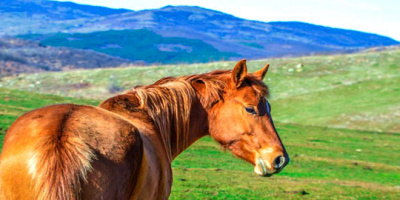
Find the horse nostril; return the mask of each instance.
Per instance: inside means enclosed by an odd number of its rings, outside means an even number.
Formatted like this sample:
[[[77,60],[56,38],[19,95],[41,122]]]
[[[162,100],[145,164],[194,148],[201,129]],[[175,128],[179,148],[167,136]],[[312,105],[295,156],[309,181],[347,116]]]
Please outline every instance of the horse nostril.
[[[285,164],[285,157],[283,156],[279,156],[275,158],[274,162],[274,166],[276,170],[279,170],[283,168]]]

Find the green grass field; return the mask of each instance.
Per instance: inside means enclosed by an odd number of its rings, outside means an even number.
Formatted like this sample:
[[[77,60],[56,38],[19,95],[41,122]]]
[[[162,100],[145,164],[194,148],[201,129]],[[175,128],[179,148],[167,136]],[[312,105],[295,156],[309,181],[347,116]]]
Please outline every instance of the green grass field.
[[[400,149],[399,145],[400,135],[324,128],[284,124],[277,123],[276,125],[291,157],[291,163],[279,174],[270,178],[259,177],[253,173],[250,165],[239,160],[226,153],[221,153],[218,146],[208,137],[201,140],[194,146],[179,156],[173,164],[174,170],[174,185],[171,199],[263,199],[270,197],[281,199],[308,197],[314,199],[318,198],[325,199],[397,199],[400,194],[399,182],[400,178]]]
[[[286,199],[400,199],[400,49],[391,49],[386,51],[334,56],[321,56],[253,61],[249,63],[249,71],[253,71],[267,62],[271,63],[271,69],[265,81],[272,91],[271,102],[273,115],[277,129],[291,157],[291,163],[279,174],[269,178],[258,177],[254,174],[252,165],[233,157],[229,152],[221,151],[219,145],[206,136],[180,155],[173,163],[174,181],[171,199],[263,199],[267,198]],[[216,62],[218,63],[110,69],[22,75],[15,77],[3,78],[0,82],[0,117],[1,138],[4,132],[16,117],[29,110],[50,104],[69,102],[96,105],[99,100],[87,100],[75,98],[104,99],[119,90],[125,90],[137,84],[149,84],[162,77],[205,72],[215,69],[229,69],[235,64],[231,62]],[[53,93],[61,96],[39,94],[37,93]]]

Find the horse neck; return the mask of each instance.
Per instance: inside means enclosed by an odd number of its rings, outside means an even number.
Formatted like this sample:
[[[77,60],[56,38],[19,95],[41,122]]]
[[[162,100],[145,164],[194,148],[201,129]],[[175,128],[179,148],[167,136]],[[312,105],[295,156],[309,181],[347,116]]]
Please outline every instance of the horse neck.
[[[208,134],[208,111],[212,105],[220,99],[225,85],[224,75],[225,79],[229,78],[226,71],[217,71],[207,74],[194,75],[185,77],[161,79],[154,84],[149,86],[140,86],[127,93],[113,97],[101,103],[100,107],[111,111],[130,119],[139,120],[143,118],[144,123],[151,122],[157,135],[156,139],[160,140],[164,147],[170,162],[184,150],[201,137]],[[199,83],[197,86],[190,84]]]
[[[187,81],[176,81],[169,83],[163,84],[156,87],[152,87],[140,89],[135,89],[136,94],[140,100],[143,108],[152,120],[159,137],[163,144],[169,159],[171,163],[173,159],[197,140],[208,133],[207,117],[207,113],[200,102],[195,91]]]
[[[169,90],[166,94],[168,95],[163,98],[164,102],[154,105],[158,107],[155,112],[149,112],[154,121],[155,125],[158,129],[162,141],[164,142],[166,151],[169,153],[170,161],[171,161],[198,139],[207,134],[207,113],[204,109],[193,89],[189,86],[182,90],[182,89],[173,85],[166,85],[165,87]]]
[[[202,137],[208,134],[208,119],[206,110],[203,107],[199,100],[194,101],[196,102],[192,102],[191,108],[190,110],[188,127],[186,129],[182,127],[182,131],[177,131],[171,132],[172,139],[171,140],[172,157],[174,158],[176,157],[195,142]]]

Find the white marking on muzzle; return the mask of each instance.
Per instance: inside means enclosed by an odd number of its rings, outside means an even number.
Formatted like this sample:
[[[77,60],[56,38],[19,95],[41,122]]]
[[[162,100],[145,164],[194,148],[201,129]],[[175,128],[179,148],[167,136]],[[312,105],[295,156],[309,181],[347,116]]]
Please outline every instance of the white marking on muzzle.
[[[264,175],[268,173],[266,168],[264,164],[264,162],[260,157],[259,159],[259,163],[261,167],[262,171],[263,176]]]

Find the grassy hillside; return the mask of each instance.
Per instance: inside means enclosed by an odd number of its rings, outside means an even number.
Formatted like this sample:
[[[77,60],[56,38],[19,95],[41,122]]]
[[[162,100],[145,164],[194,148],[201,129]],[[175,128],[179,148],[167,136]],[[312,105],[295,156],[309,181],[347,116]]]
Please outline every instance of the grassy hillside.
[[[321,128],[305,126],[292,125],[277,123],[278,131],[291,157],[291,163],[279,174],[270,178],[257,177],[252,171],[252,166],[231,156],[227,153],[221,153],[219,147],[207,137],[203,139],[194,146],[179,156],[173,163],[174,171],[174,183],[172,195],[172,199],[265,199],[269,198],[280,199],[300,199],[306,197],[314,199],[395,199],[400,197],[399,181],[400,175],[400,147],[396,144],[400,142],[400,134],[384,134],[380,133]]]
[[[253,166],[233,157],[230,153],[221,151],[219,146],[209,137],[203,138],[183,153],[173,162],[174,180],[171,199],[263,199],[267,198],[284,199],[300,199],[305,197],[327,199],[395,199],[400,197],[399,181],[400,173],[400,134],[382,133],[325,128],[276,123],[276,127],[291,156],[291,163],[278,175],[268,178],[259,177],[252,172]],[[98,101],[67,98],[51,95],[45,95],[6,89],[0,89],[0,111],[1,131],[0,136],[2,142],[4,135],[4,131],[17,116],[29,110],[50,104],[71,102],[96,105]],[[277,114],[276,108],[272,113]]]
[[[102,32],[82,33],[68,34],[64,33],[44,35],[22,35],[18,37],[26,39],[39,39],[43,45],[65,47],[70,47],[80,49],[88,49],[107,54],[135,61],[141,61],[144,63],[178,63],[209,62],[215,60],[222,60],[238,55],[234,53],[220,52],[212,46],[200,40],[190,39],[175,37],[163,37],[149,30],[143,29],[138,30],[103,31]]]
[[[271,101],[275,120],[286,123],[296,123],[305,125],[322,126],[389,132],[399,132],[400,123],[399,119],[400,97],[399,83],[400,79],[399,67],[400,59],[400,48],[395,48],[377,52],[368,52],[359,54],[328,56],[320,56],[263,60],[248,62],[249,71],[255,71],[267,63],[272,65],[265,81],[269,86],[272,92]],[[0,87],[4,87],[46,93],[83,98],[103,99],[139,84],[149,84],[165,76],[177,76],[187,74],[202,73],[217,69],[232,69],[235,62],[216,62],[206,64],[174,65],[147,67],[135,67],[108,69],[101,69],[82,71],[73,71],[58,73],[47,73],[23,75],[3,78],[0,82]]]
[[[91,50],[85,50],[63,47],[53,47],[45,46],[37,42],[9,37],[0,38],[0,76],[10,76],[22,73],[34,73],[46,71],[59,71],[75,69],[87,69],[111,67],[118,67],[123,65],[125,66],[134,63],[129,60],[111,56],[103,53],[99,53]]]
[[[233,157],[230,153],[221,151],[219,146],[209,137],[203,138],[179,156],[173,163],[174,181],[171,199],[263,199],[267,198],[286,199],[400,199],[400,123],[399,119],[400,113],[400,49],[394,48],[389,50],[349,55],[323,56],[253,61],[249,62],[249,71],[254,71],[269,62],[272,66],[265,81],[270,87],[272,110],[277,129],[291,157],[291,163],[279,174],[270,178],[264,178],[256,176],[251,165]],[[231,69],[234,62],[218,62],[206,64],[178,65],[110,69],[33,74],[3,78],[0,82],[2,87],[26,90],[30,92],[6,89],[0,89],[0,100],[1,138],[4,131],[17,116],[31,109],[49,104],[64,102],[74,102],[96,105],[98,101],[69,98],[39,94],[31,92],[43,92],[69,96],[102,99],[138,84],[149,84],[162,77],[206,72],[215,69]]]

